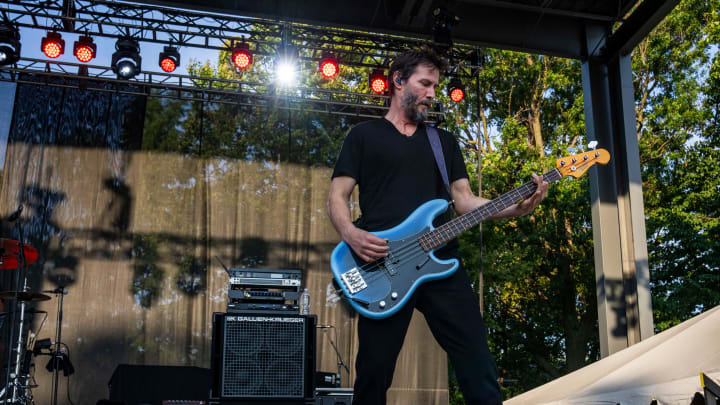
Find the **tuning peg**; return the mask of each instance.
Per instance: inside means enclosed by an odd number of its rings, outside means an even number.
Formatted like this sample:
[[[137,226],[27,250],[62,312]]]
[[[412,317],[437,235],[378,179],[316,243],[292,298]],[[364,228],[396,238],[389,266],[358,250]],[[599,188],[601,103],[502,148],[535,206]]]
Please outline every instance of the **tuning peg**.
[[[592,141],[588,143],[588,149],[595,149],[598,144],[598,142],[596,141]]]

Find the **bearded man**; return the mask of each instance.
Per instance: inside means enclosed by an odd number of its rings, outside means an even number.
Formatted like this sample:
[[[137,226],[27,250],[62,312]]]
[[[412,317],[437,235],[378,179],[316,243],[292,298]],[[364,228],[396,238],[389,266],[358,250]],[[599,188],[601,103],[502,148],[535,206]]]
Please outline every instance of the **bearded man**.
[[[371,262],[387,256],[387,241],[371,234],[398,225],[418,207],[429,200],[443,198],[453,202],[455,211],[461,215],[487,203],[486,199],[475,196],[470,189],[467,172],[458,142],[448,131],[437,130],[446,168],[449,186],[445,185],[430,142],[425,121],[439,85],[440,74],[446,67],[445,61],[429,48],[402,53],[391,64],[388,77],[390,84],[390,107],[384,118],[361,123],[352,128],[347,135],[333,173],[328,202],[328,213],[335,228],[341,237],[362,260]],[[502,400],[496,366],[487,344],[486,331],[478,303],[465,270],[461,265],[449,278],[427,282],[419,286],[405,306],[392,316],[382,319],[360,317],[358,328],[359,347],[357,355],[353,405],[386,405],[386,392],[391,385],[397,358],[403,343],[414,308],[424,315],[434,337],[446,352],[455,370],[466,404],[500,404]],[[530,197],[501,211],[491,219],[521,216],[530,213],[545,196],[548,185],[540,176],[533,175],[538,190]],[[438,259],[458,258],[458,240],[454,239],[434,253]],[[357,184],[362,217],[352,222],[349,206],[350,195]],[[434,221],[436,227],[452,218],[449,210]]]

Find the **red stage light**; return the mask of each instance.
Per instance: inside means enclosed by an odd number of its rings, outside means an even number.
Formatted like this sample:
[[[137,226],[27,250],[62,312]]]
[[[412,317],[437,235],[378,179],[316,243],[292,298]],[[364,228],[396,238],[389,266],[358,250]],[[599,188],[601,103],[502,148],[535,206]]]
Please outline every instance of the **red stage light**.
[[[461,88],[456,88],[451,90],[451,92],[450,96],[451,100],[455,102],[459,102],[463,100],[464,96],[464,92]]]
[[[41,42],[41,50],[47,57],[52,58],[56,58],[64,53],[65,45],[65,41],[62,39],[60,34],[55,32],[49,32],[46,37],[43,38]]]
[[[330,79],[336,76],[339,71],[339,64],[336,58],[329,54],[324,54],[320,62],[319,66],[320,72],[325,79]]]
[[[86,46],[80,46],[75,50],[75,54],[78,59],[82,62],[87,62],[91,60],[94,56],[92,49]]]
[[[383,94],[387,90],[388,86],[387,79],[382,69],[375,69],[371,74],[369,80],[369,86],[373,92],[379,94]]]
[[[249,49],[249,45],[243,42],[235,46],[232,51],[232,61],[235,66],[240,69],[245,69],[252,64],[252,54]]]
[[[376,93],[380,94],[384,92],[386,87],[384,79],[380,78],[377,78],[372,80],[371,85],[372,90]]]
[[[235,65],[236,66],[241,69],[244,69],[248,67],[251,63],[251,58],[249,54],[242,52],[238,52],[234,57],[233,61]]]
[[[94,44],[92,38],[85,36],[81,36],[78,41],[74,42],[74,53],[78,60],[82,62],[88,62],[92,59],[96,57],[96,44]]]
[[[172,59],[168,58],[164,58],[166,59],[161,60],[160,65],[163,71],[164,71],[169,73],[174,71],[176,67],[175,63]]]
[[[452,78],[449,83],[448,88],[448,93],[451,100],[456,103],[462,101],[464,98],[464,87],[460,81],[460,80],[456,78]]]
[[[164,51],[160,53],[159,58],[159,64],[162,70],[169,73],[174,71],[180,64],[180,55],[178,49],[174,47],[170,46],[165,46]]]

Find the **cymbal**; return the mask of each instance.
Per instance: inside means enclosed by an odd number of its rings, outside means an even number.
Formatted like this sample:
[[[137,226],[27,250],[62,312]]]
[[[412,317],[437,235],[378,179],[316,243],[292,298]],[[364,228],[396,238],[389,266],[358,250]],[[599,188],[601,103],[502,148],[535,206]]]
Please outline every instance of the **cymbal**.
[[[0,238],[0,269],[16,269],[18,265],[19,255],[19,249],[20,243],[16,240]],[[25,264],[29,265],[35,262],[39,256],[37,250],[28,244],[24,244]]]
[[[28,292],[18,292],[18,301],[42,301],[49,300],[51,297],[47,295],[38,293]],[[2,291],[0,294],[0,298],[12,300],[15,296],[15,291]]]

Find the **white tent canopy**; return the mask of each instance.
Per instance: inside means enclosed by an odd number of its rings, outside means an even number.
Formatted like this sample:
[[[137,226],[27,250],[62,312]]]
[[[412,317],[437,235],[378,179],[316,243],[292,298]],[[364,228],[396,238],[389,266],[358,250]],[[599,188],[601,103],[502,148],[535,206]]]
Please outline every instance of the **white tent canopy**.
[[[649,405],[653,398],[657,399],[659,404],[689,404],[695,392],[703,392],[698,373],[703,372],[715,381],[720,381],[720,305],[681,324],[581,369],[506,401],[505,405],[568,404],[596,404]]]

